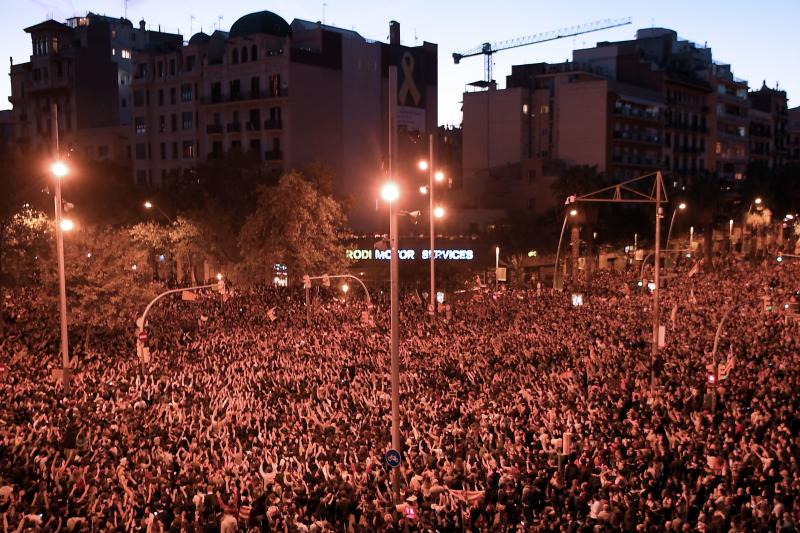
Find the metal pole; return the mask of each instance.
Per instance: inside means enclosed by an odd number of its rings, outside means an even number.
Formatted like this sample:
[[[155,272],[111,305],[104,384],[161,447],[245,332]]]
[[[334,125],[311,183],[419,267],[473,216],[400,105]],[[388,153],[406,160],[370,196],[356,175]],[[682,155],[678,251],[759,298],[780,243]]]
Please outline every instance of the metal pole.
[[[63,232],[61,227],[62,213],[61,178],[57,176],[55,180],[55,214],[58,264],[59,274],[60,310],[61,347],[62,357],[62,379],[64,394],[68,395],[70,391],[70,384],[71,370],[69,353],[67,313],[65,279],[65,270]],[[51,108],[51,126],[55,161],[59,160],[59,149],[57,103],[52,103]]]
[[[391,394],[392,422],[392,448],[402,454],[400,436],[399,375],[400,371],[399,350],[399,281],[398,244],[398,216],[395,201],[390,202],[390,279],[391,351],[390,356],[392,393]],[[389,66],[389,174],[390,180],[394,180],[394,160],[396,153],[397,85],[397,66]],[[395,505],[400,504],[400,475],[399,468],[394,468],[392,479],[394,501]]]
[[[553,289],[556,290],[557,286],[558,271],[558,267],[560,252],[561,245],[563,238],[567,221],[568,213],[565,215],[557,247],[557,251],[555,260],[554,273],[553,285]]]
[[[673,211],[670,224],[669,226],[667,238],[665,248],[668,252],[670,250],[669,245],[673,226],[676,216],[678,208],[676,207]]]
[[[496,293],[498,289],[499,275],[498,276],[499,269],[499,246],[496,246],[496,258],[495,279],[495,291]]]
[[[429,180],[430,236],[430,295],[431,315],[435,320],[437,312],[437,306],[435,286],[435,244],[434,211],[435,207],[434,200],[434,149],[433,145],[434,141],[434,136],[430,133],[429,138]]]
[[[661,253],[660,241],[661,235],[661,230],[660,219],[662,215],[662,207],[661,209],[662,176],[660,170],[656,176],[656,201],[655,240],[654,277],[655,287],[653,293],[653,314],[652,318],[653,324],[651,361],[650,365],[651,369],[651,389],[654,385],[655,376],[654,373],[654,364],[658,356],[659,346],[658,347],[659,333],[660,305],[659,299],[660,287],[659,277]]]

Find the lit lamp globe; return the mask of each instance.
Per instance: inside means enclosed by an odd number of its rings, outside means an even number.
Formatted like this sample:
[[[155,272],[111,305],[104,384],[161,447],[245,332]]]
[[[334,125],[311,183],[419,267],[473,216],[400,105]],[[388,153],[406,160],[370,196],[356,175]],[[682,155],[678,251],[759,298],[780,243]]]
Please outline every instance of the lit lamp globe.
[[[381,190],[381,197],[387,202],[392,202],[396,201],[399,197],[400,192],[398,187],[394,182],[389,182],[384,185]]]
[[[425,160],[420,160],[418,164],[419,169],[423,171],[427,170],[429,166],[427,161]]]
[[[62,218],[59,224],[59,225],[62,231],[66,232],[70,231],[75,228],[74,227],[74,222],[69,219]]]
[[[434,210],[434,216],[437,218],[441,218],[444,216],[445,212],[444,208],[440,206],[437,206]]]
[[[444,173],[441,171],[437,171],[434,175],[434,179],[438,182],[442,182],[444,179]]]
[[[55,161],[51,166],[51,171],[54,176],[59,179],[64,177],[68,174],[69,170],[66,164],[61,161]]]

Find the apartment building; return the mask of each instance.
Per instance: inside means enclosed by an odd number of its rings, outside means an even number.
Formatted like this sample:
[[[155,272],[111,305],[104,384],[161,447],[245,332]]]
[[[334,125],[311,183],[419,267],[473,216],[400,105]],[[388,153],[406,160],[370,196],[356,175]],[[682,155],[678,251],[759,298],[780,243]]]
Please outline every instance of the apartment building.
[[[53,103],[57,104],[60,140],[62,147],[96,159],[126,159],[128,155],[128,126],[131,121],[132,96],[130,86],[132,79],[132,55],[137,50],[162,43],[181,42],[178,35],[147,30],[144,20],[136,28],[128,19],[107,17],[90,13],[83,17],[72,17],[64,23],[48,20],[24,29],[31,37],[32,53],[28,62],[10,65],[12,115],[11,120],[14,130],[14,149],[27,153],[49,153],[52,143],[50,129],[51,119],[50,110]]]
[[[336,175],[335,193],[352,200],[351,220],[356,227],[374,216],[374,203],[386,167],[388,140],[388,66],[402,64],[400,85],[402,127],[408,134],[400,135],[400,176],[414,177],[414,163],[427,152],[426,132],[437,132],[437,46],[429,42],[412,48],[399,44],[399,24],[392,23],[392,39],[389,44],[367,40],[356,32],[295,18],[291,25],[275,13],[264,11],[243,16],[232,25],[229,32],[193,35],[186,45],[146,49],[134,55],[132,144],[134,177],[139,183],[156,186],[173,175],[189,170],[199,162],[233,151],[248,153],[275,175],[313,163],[322,163]]]

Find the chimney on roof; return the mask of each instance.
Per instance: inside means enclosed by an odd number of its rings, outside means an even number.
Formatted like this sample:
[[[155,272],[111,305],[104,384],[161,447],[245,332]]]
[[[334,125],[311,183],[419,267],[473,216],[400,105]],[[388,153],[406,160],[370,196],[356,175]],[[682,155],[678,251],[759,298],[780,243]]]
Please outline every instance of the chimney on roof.
[[[400,46],[400,26],[399,22],[391,20],[390,23],[390,45],[395,46]]]
[[[141,19],[139,23],[139,29],[143,31],[146,29],[146,23],[144,19]]]

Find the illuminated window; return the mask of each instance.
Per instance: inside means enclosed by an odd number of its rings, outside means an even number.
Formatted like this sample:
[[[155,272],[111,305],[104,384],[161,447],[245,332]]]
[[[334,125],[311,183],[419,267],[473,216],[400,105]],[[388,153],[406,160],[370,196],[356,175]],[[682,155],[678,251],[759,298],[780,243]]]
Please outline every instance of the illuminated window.
[[[526,115],[528,114],[528,106],[527,104],[523,104],[522,109],[522,113]]]
[[[716,141],[715,152],[717,155],[721,154],[721,143]]]
[[[143,117],[135,117],[135,128],[136,134],[145,134],[146,132],[146,127],[145,118]]]
[[[124,59],[131,59],[131,51],[128,49],[122,49],[121,52],[121,57]]]
[[[112,56],[116,56],[116,48],[112,48]]]
[[[547,104],[540,106],[540,113],[544,114],[548,114],[549,112],[549,105],[545,105]]]

